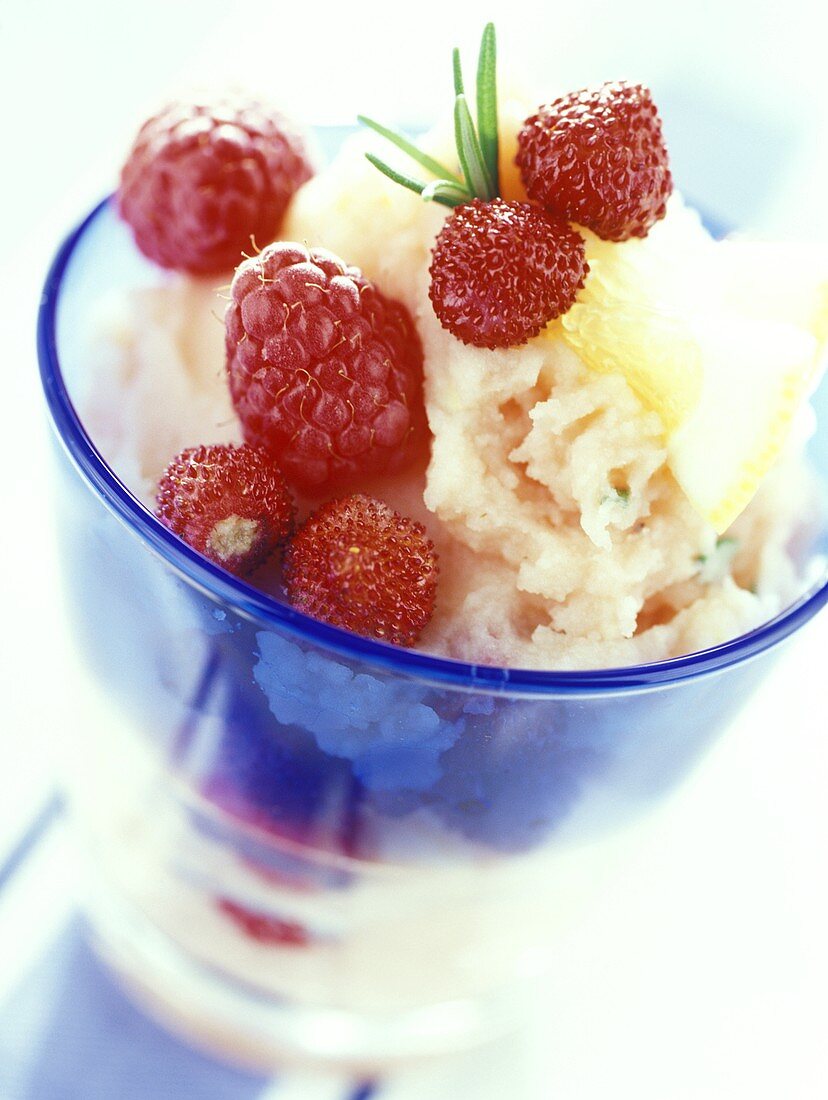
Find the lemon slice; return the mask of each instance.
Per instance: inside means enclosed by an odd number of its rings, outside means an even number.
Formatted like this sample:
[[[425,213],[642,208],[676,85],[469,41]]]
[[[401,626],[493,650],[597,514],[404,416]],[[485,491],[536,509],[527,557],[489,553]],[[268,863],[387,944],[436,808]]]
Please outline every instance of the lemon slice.
[[[632,240],[618,244],[602,241],[590,233],[585,233],[589,274],[575,304],[560,320],[563,338],[594,371],[621,373],[643,402],[659,413],[668,433],[682,423],[697,405],[703,385],[703,366],[700,348],[686,316],[682,316],[680,304],[685,295],[675,281],[676,236],[706,239],[695,218],[688,223],[686,208],[676,209],[676,224],[656,226],[646,241]]]
[[[704,380],[698,404],[688,418],[668,436],[669,463],[676,479],[698,512],[722,534],[750,501],[786,443],[793,420],[812,387],[819,343],[814,335],[790,323],[727,316],[698,323],[696,328],[704,364]]]
[[[828,340],[828,250],[816,246],[737,240],[712,242],[696,216],[674,197],[666,219],[655,226],[646,239],[613,244],[585,233],[590,272],[573,308],[547,331],[550,338],[562,337],[594,371],[621,373],[645,405],[658,413],[666,430],[669,467],[693,505],[721,534],[750,501],[787,441],[795,416],[815,386]]]
[[[620,373],[645,404],[659,413],[668,433],[684,422],[697,405],[703,386],[703,367],[700,347],[691,329],[682,318],[663,309],[639,303],[614,299],[597,292],[594,282],[588,293],[584,293],[562,319],[564,338],[594,371]]]
[[[707,298],[721,311],[718,317],[703,316],[700,302],[694,328],[702,350],[705,380],[697,408],[669,438],[669,461],[674,474],[696,509],[722,533],[749,503],[785,445],[798,412],[818,383],[828,341],[828,250],[816,245],[731,239],[715,245],[699,274]]]
[[[810,332],[824,345],[828,339],[828,247],[782,242],[769,242],[732,238],[716,245],[715,270],[720,280],[723,305],[742,315],[790,322]]]

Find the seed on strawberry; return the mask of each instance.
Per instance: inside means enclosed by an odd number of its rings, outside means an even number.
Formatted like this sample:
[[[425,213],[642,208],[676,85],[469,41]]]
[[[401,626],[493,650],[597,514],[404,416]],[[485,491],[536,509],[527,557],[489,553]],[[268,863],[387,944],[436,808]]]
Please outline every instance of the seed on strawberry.
[[[146,256],[162,266],[200,275],[231,271],[251,247],[251,239],[266,243],[276,235],[291,196],[313,171],[303,137],[284,116],[257,101],[228,96],[213,102],[172,103],[147,121],[140,130],[122,171],[118,196],[119,212],[132,229],[137,245]]]
[[[383,503],[360,493],[325,504],[302,526],[285,551],[283,578],[288,598],[295,607],[313,617],[360,634],[403,646],[413,645],[433,614],[438,570],[436,552],[422,525],[403,517]]]
[[[159,481],[156,514],[163,523],[196,550],[231,572],[241,576],[251,572],[285,542],[293,527],[294,505],[282,475],[265,452],[249,446],[209,445],[184,450],[172,460]]]
[[[352,484],[371,474],[400,469],[413,458],[426,430],[422,399],[422,348],[406,307],[384,296],[362,273],[326,251],[285,242],[273,244],[240,265],[233,281],[226,316],[226,351],[231,396],[248,442],[263,447],[277,460],[288,481],[306,492]]]
[[[583,238],[565,222],[530,204],[498,198],[488,201],[476,200],[456,208],[441,230],[433,252],[429,293],[436,315],[444,327],[465,343],[487,348],[519,346],[571,307],[588,271]]]
[[[600,238],[613,241],[645,236],[654,223],[665,216],[667,200],[672,192],[672,179],[659,116],[647,87],[611,81],[594,90],[587,89],[561,97],[526,120],[519,134],[517,161],[528,195],[554,214],[592,229]]]

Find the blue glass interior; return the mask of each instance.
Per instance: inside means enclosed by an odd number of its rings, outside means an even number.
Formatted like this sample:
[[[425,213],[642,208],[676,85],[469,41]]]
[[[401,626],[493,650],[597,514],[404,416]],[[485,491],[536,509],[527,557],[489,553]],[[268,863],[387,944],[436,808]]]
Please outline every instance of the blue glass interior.
[[[325,852],[363,858],[388,857],[393,833],[393,859],[430,860],[433,842],[423,840],[422,811],[447,835],[498,852],[517,852],[595,832],[634,814],[682,776],[767,672],[779,644],[828,602],[826,575],[786,612],[755,631],[703,652],[648,665],[583,672],[543,672],[463,664],[364,639],[310,619],[204,560],[161,525],[106,466],[76,415],[70,395],[77,364],[73,344],[83,310],[106,285],[129,285],[151,276],[106,200],[64,242],[47,277],[40,311],[38,341],[42,381],[59,442],[57,510],[66,587],[78,642],[106,692],[198,796],[236,820]],[[819,469],[828,469],[828,390],[824,384],[815,402],[823,427],[811,445]]]

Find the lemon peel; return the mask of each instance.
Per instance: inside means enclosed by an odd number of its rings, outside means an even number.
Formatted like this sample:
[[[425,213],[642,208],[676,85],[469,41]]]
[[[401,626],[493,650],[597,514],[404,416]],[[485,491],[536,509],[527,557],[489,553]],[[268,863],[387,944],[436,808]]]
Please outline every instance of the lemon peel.
[[[593,371],[621,373],[641,401],[661,417],[667,441],[669,467],[696,510],[722,534],[747,506],[788,441],[794,421],[822,374],[828,342],[828,251],[817,246],[734,239],[714,243],[692,212],[674,197],[667,216],[645,239],[612,244],[585,233],[590,272],[571,310],[545,332],[549,339],[564,339]]]

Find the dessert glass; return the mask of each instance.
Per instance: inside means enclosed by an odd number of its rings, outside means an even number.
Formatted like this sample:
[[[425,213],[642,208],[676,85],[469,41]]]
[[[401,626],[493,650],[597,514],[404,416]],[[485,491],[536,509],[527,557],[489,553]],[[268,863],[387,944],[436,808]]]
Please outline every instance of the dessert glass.
[[[803,549],[803,592],[797,603],[757,630],[704,652],[643,666],[582,672],[536,672],[470,665],[391,647],[316,622],[209,563],[163,527],[108,468],[77,415],[72,398],[84,365],[80,327],[102,291],[160,279],[136,254],[107,200],[64,241],[45,283],[39,323],[41,377],[56,433],[58,529],[70,617],[84,661],[106,703],[105,717],[67,729],[66,787],[72,816],[88,856],[87,910],[98,948],[151,1011],[218,1052],[266,1067],[297,1057],[363,1068],[471,1045],[518,1022],[530,985],[554,957],[556,927],[589,884],[580,873],[582,844],[636,817],[683,776],[766,674],[782,642],[828,602],[828,530],[821,528]],[[828,469],[828,391],[817,396],[822,428],[810,443],[817,468]]]

